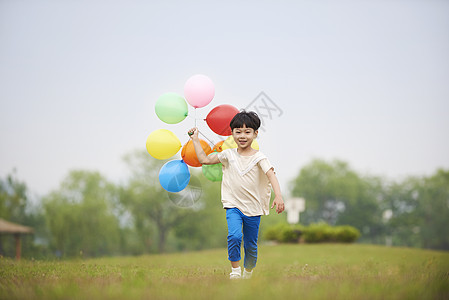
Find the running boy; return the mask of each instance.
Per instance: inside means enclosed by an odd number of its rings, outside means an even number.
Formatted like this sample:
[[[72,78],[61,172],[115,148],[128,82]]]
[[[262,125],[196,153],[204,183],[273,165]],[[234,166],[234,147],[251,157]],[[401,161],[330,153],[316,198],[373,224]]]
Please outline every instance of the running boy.
[[[193,128],[189,131],[199,162],[206,165],[222,163],[223,171],[221,194],[223,206],[226,210],[226,215],[228,230],[228,258],[231,262],[232,270],[230,274],[230,279],[238,279],[242,277],[240,265],[240,246],[243,237],[245,251],[243,278],[251,278],[253,269],[256,265],[257,257],[257,243],[259,231],[260,215],[269,215],[269,205],[272,187],[276,196],[270,208],[276,207],[276,212],[281,213],[284,209],[284,205],[279,184],[273,167],[265,155],[251,147],[253,141],[257,136],[261,121],[255,112],[240,111],[230,122],[233,138],[238,148],[227,149],[215,155],[207,156],[203,150],[199,141],[197,128]]]

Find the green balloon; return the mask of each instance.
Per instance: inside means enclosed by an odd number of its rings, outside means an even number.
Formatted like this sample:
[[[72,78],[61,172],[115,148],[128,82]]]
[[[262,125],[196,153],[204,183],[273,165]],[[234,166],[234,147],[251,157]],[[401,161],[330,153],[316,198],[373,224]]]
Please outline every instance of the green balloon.
[[[202,172],[205,177],[210,180],[214,182],[223,180],[222,179],[223,174],[222,169],[222,165],[220,162],[219,164],[209,165],[202,165]],[[212,155],[216,155],[217,152],[215,150],[213,153],[209,154],[209,156]]]
[[[185,99],[181,96],[175,93],[165,93],[159,97],[156,103],[155,107],[155,111],[159,119],[166,123],[171,124],[175,124],[180,122],[184,120],[188,114],[188,107]]]

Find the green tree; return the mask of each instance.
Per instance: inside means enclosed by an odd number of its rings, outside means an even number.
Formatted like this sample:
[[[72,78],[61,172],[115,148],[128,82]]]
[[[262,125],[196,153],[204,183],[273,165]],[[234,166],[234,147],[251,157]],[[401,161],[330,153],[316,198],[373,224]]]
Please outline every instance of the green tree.
[[[180,250],[199,249],[222,246],[226,243],[226,231],[224,214],[220,200],[220,183],[213,183],[204,178],[202,174],[191,167],[191,180],[185,192],[175,193],[169,193],[160,186],[158,176],[160,169],[165,162],[154,159],[144,151],[136,151],[124,156],[131,174],[130,179],[122,189],[120,198],[123,205],[130,213],[136,235],[142,246],[139,251],[146,252],[162,252]],[[189,188],[194,193],[190,195]],[[192,201],[191,206],[188,201]]]
[[[378,178],[363,178],[349,167],[347,163],[337,160],[330,162],[316,159],[301,169],[299,175],[291,182],[291,195],[299,197],[304,197],[306,200],[306,211],[301,215],[302,221],[306,224],[323,221],[332,225],[352,225],[361,231],[363,235],[361,240],[370,241],[376,240],[383,230],[381,219],[381,214],[378,197],[382,194],[382,187]]]
[[[71,171],[63,181],[58,189],[52,192],[44,198],[43,202],[47,226],[50,234],[50,247],[56,253],[63,256],[75,256],[79,255],[94,256],[116,254],[120,252],[120,228],[117,214],[118,192],[116,187],[97,172],[77,170]]]
[[[153,158],[143,151],[135,151],[125,156],[124,159],[130,171],[130,177],[125,186],[121,188],[120,200],[123,205],[130,213],[135,230],[144,247],[143,252],[165,252],[168,235],[173,226],[180,221],[182,217],[178,209],[170,202],[166,191],[160,186],[158,178],[159,171],[164,162]]]
[[[439,169],[433,176],[425,178],[424,179],[418,190],[418,201],[417,212],[418,216],[421,220],[419,233],[422,239],[423,247],[437,249],[449,250],[449,170],[445,170]]]
[[[191,170],[193,182],[200,191],[200,195],[194,199],[195,205],[184,210],[185,215],[182,221],[174,228],[174,232],[177,239],[178,250],[197,250],[211,248],[227,247],[227,232],[226,215],[221,202],[221,182],[211,182],[203,176],[200,170]]]
[[[386,235],[391,238],[391,244],[412,247],[422,247],[422,241],[417,231],[419,227],[420,219],[417,209],[418,203],[418,188],[421,184],[419,178],[409,177],[400,182],[395,182],[388,184],[385,188],[383,207],[384,212],[389,211],[390,215],[384,221],[386,228]]]
[[[34,238],[45,239],[45,227],[43,214],[40,208],[36,203],[31,203],[30,196],[26,183],[18,179],[15,170],[7,175],[5,179],[0,178],[0,217],[8,221],[31,227],[35,230],[34,235],[24,235],[21,237],[22,245],[22,257],[40,257],[45,251],[45,247],[37,245]],[[0,235],[0,254],[3,255],[13,256],[15,247],[13,237],[9,235]]]
[[[0,218],[8,220],[12,222],[23,222],[27,215],[25,211],[28,204],[28,194],[27,187],[25,183],[17,179],[14,171],[12,174],[7,175],[5,179],[0,179]]]
[[[437,170],[435,174],[429,177],[409,177],[399,183],[394,183],[389,187],[386,200],[392,212],[392,216],[387,225],[391,236],[395,245],[400,245],[438,249],[449,250],[449,171],[443,170]]]

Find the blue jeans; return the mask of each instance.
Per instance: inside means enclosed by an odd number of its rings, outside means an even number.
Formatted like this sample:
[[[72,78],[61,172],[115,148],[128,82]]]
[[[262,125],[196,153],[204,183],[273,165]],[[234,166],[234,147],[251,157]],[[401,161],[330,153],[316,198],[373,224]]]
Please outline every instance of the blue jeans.
[[[254,216],[250,217],[246,216],[237,208],[226,208],[226,216],[228,228],[228,235],[227,239],[228,243],[228,259],[231,261],[240,261],[241,257],[240,252],[242,237],[243,236],[245,256],[244,259],[244,267],[249,270],[254,268],[256,266],[257,256],[257,244],[260,221],[260,216]]]

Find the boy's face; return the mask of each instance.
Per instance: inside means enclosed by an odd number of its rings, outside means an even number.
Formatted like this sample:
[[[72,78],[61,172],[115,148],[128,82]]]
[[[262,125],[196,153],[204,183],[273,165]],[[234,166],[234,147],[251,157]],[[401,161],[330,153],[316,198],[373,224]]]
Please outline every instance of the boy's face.
[[[257,129],[255,132],[253,128],[249,128],[244,124],[242,128],[234,128],[232,131],[232,135],[238,147],[238,148],[245,149],[251,146],[251,145],[253,141],[257,136],[258,132]]]

